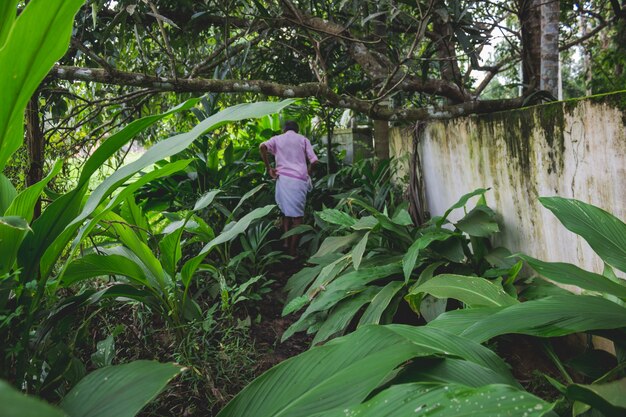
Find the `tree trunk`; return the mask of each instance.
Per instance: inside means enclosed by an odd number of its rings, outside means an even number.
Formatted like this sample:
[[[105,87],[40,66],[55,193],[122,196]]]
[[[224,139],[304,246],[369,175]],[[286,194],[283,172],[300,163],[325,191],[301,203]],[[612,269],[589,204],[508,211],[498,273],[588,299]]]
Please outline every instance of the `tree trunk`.
[[[522,74],[523,94],[526,95],[538,89],[539,85],[539,75],[541,71],[541,52],[540,48],[541,42],[541,27],[540,8],[536,5],[540,2],[536,0],[520,0],[519,5],[519,20],[521,28],[521,43],[522,49],[521,53],[522,59]]]
[[[539,88],[548,92],[557,98],[561,99],[561,90],[559,80],[559,47],[558,43],[559,39],[559,25],[560,3],[558,0],[550,0],[552,1],[541,0],[541,67]]]
[[[522,80],[525,95],[537,90],[545,90],[555,97],[559,97],[559,58],[558,43],[559,9],[560,5],[558,0],[519,0],[518,9],[522,40]]]
[[[375,156],[379,159],[389,159],[389,129],[388,122],[384,120],[373,120],[374,134],[374,148]]]
[[[40,181],[43,177],[44,153],[44,148],[45,144],[40,122],[39,114],[38,91],[33,96],[29,101],[26,110],[26,139],[28,150],[29,162],[29,166],[26,178],[26,185],[30,186]],[[35,207],[34,214],[35,219],[41,214],[41,200],[38,200]]]

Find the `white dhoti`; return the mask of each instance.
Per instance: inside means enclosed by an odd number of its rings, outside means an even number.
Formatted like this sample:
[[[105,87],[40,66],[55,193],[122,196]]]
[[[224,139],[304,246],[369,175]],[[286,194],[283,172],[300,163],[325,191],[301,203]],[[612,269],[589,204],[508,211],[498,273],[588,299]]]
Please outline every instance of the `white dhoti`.
[[[288,217],[300,217],[304,216],[304,211],[307,194],[310,188],[310,181],[280,175],[276,183],[275,198],[278,205],[283,214]]]

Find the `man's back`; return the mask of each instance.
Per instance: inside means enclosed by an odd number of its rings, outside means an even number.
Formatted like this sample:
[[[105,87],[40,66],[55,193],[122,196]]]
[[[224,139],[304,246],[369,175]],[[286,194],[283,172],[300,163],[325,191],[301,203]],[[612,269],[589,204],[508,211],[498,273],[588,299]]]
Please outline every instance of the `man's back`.
[[[282,175],[303,180],[307,180],[308,175],[307,168],[307,158],[310,164],[318,159],[312,149],[310,141],[306,137],[290,130],[282,134],[273,137],[264,143],[270,153],[274,155],[276,162],[276,168],[278,175]]]

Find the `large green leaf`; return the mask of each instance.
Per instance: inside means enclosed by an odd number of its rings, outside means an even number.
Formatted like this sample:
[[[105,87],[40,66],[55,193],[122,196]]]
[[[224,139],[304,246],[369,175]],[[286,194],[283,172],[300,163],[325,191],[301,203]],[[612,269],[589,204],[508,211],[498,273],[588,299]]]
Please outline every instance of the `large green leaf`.
[[[9,179],[0,172],[0,216],[3,216],[8,207],[9,207],[17,194],[17,192],[15,188]]]
[[[486,206],[477,206],[455,224],[458,229],[466,233],[470,236],[481,237],[489,237],[494,233],[498,232],[499,228],[498,224],[495,220],[495,214],[492,209]]]
[[[469,193],[464,195],[453,205],[446,211],[442,217],[436,219],[436,224],[439,228],[444,223],[451,212],[456,209],[463,207],[473,197],[479,195],[483,195],[490,189],[479,188]]]
[[[15,389],[5,382],[0,380],[0,417],[67,417],[67,415],[60,410],[36,398],[25,395]]]
[[[358,326],[369,324],[379,324],[383,315],[400,289],[404,287],[403,283],[400,281],[391,281],[377,293],[363,314],[359,322]]]
[[[552,405],[533,395],[506,385],[488,385],[476,388],[472,388],[457,384],[433,385],[415,383],[409,384],[395,385],[383,391],[364,403],[356,406],[341,408],[322,414],[318,414],[311,417],[344,417],[348,416],[371,417],[398,417],[402,416],[431,417],[466,417],[470,416],[533,417],[541,417],[552,409]]]
[[[339,333],[343,334],[346,328],[360,309],[366,304],[372,301],[373,297],[382,289],[377,287],[370,287],[365,290],[344,301],[335,307],[328,316],[317,332],[312,343],[314,345],[324,341],[333,336]]]
[[[61,403],[61,408],[71,417],[133,417],[148,403],[156,397],[166,386],[170,380],[179,374],[183,369],[179,365],[141,360],[122,365],[112,366],[94,371],[81,380],[65,397]]]
[[[318,250],[313,256],[312,258],[318,258],[332,253],[339,252],[361,239],[364,234],[359,232],[355,232],[345,236],[334,236],[328,237],[323,241]]]
[[[340,226],[347,228],[353,226],[358,220],[351,216],[347,213],[336,209],[326,209],[317,213],[321,219],[328,223]]]
[[[23,114],[28,101],[56,61],[61,58],[67,49],[71,33],[74,16],[85,0],[33,0],[28,3],[10,29],[5,26],[11,20],[14,12],[3,10],[7,7],[15,6],[15,1],[7,1],[0,16],[3,20],[0,30],[0,89],[2,93],[0,97],[0,165],[1,173],[9,158],[23,142]],[[5,38],[3,46],[1,38]]]
[[[370,325],[361,328],[351,334],[305,352],[274,367],[250,384],[219,413],[217,417],[267,417],[323,415],[333,409],[355,406],[365,399],[372,391],[385,381],[393,370],[411,358],[432,355],[455,356],[508,373],[505,363],[488,349],[478,344],[442,331],[411,326],[376,326]]]
[[[529,256],[519,255],[519,257],[525,260],[533,269],[546,278],[561,284],[574,285],[587,290],[610,294],[626,299],[626,286],[615,282],[601,275],[586,271],[574,265],[565,263],[554,263],[544,262]]]
[[[147,280],[143,269],[136,263],[126,257],[119,255],[106,255],[90,254],[77,259],[71,262],[65,271],[62,278],[62,282],[65,287],[87,279],[100,276],[115,275],[125,276],[137,283],[149,286],[150,284]]]
[[[498,309],[473,309],[461,310],[445,313],[432,322],[428,326],[443,328],[446,322],[450,323],[459,320],[459,316],[467,316],[462,319],[464,324],[470,324],[463,331],[460,325],[453,329],[445,327],[449,331],[461,331],[460,335],[479,342],[483,342],[499,335],[514,333],[543,337],[552,337],[595,330],[616,329],[626,327],[626,308],[604,298],[580,295],[562,295],[529,301]]]
[[[58,173],[62,167],[62,163],[59,159],[54,165],[49,174],[39,182],[29,187],[17,195],[10,204],[5,213],[6,216],[19,216],[23,218],[28,222],[31,222],[34,214],[34,208],[43,191],[46,186]]]
[[[246,231],[249,226],[252,222],[268,215],[275,207],[275,205],[266,205],[266,206],[257,208],[243,217],[239,220],[231,224],[227,225],[228,229],[224,231],[214,239],[205,245],[201,251],[200,254],[208,253],[211,249],[220,244],[228,242],[232,240],[240,234]]]
[[[409,248],[402,261],[405,280],[407,283],[415,266],[416,261],[421,251],[430,245],[433,241],[444,241],[455,235],[453,232],[443,229],[439,230],[428,231],[426,234],[418,238]]]
[[[566,395],[569,399],[579,401],[589,405],[603,413],[607,417],[623,417],[626,413],[626,377],[619,380],[604,384],[593,384],[589,385],[573,384],[567,387]]]
[[[17,216],[6,216],[0,218],[0,276],[4,275],[12,270],[17,258],[18,250],[21,243],[31,229],[24,218]]]
[[[576,200],[557,197],[541,197],[540,202],[554,214],[566,228],[584,238],[595,252],[608,264],[626,273],[626,224],[611,214],[595,206]]]
[[[197,103],[198,99],[191,99],[161,114],[148,116],[132,122],[114,134],[98,147],[85,163],[75,189],[57,199],[45,208],[43,213],[33,224],[33,234],[27,237],[19,252],[20,263],[24,268],[24,276],[35,276],[39,267],[39,261],[46,251],[49,250],[46,265],[50,265],[54,263],[59,255],[65,248],[79,224],[75,220],[80,213],[84,198],[91,177],[101,166],[108,159],[139,132],[165,117],[174,113],[190,108]],[[55,242],[54,248],[49,247]],[[68,230],[64,230],[71,224]]]
[[[461,301],[471,307],[494,307],[515,305],[518,301],[506,293],[501,286],[493,283],[483,278],[449,274],[443,274],[434,277],[422,284],[412,290],[407,297],[418,296],[423,293],[427,293],[439,298],[453,298]]]
[[[0,3],[0,49],[3,46],[9,33],[13,26],[16,17],[17,7],[18,0],[5,0]]]

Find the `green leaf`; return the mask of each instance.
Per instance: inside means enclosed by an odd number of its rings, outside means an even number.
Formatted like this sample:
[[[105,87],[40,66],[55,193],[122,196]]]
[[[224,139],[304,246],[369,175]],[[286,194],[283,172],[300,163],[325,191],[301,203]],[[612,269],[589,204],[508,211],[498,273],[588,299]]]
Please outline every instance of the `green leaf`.
[[[467,315],[464,319],[467,324],[474,322],[461,331],[461,335],[476,341],[483,342],[499,335],[514,333],[543,337],[552,337],[587,331],[609,329],[618,329],[626,326],[626,309],[611,301],[599,297],[579,295],[565,295],[549,297],[526,302],[502,308],[498,311],[494,309],[475,309],[459,310],[445,313],[429,324],[438,327]]]
[[[7,209],[5,213],[6,216],[19,216],[23,218],[28,222],[31,222],[33,217],[34,208],[41,194],[46,186],[58,173],[62,167],[62,163],[60,160],[55,162],[54,166],[48,175],[40,181],[24,190],[15,197]]]
[[[303,295],[293,299],[286,304],[282,312],[282,316],[288,315],[299,310],[309,303],[309,299],[307,295]]]
[[[243,203],[253,196],[259,191],[263,188],[264,188],[266,184],[262,183],[244,194],[240,199],[237,205],[233,210],[231,216],[234,216],[239,208],[243,205]]]
[[[139,265],[128,258],[123,256],[114,254],[106,255],[90,254],[77,259],[71,262],[65,270],[61,278],[62,286],[68,286],[81,281],[95,277],[111,275],[119,275],[127,277],[136,283],[143,285],[150,286],[143,270]]]
[[[0,408],[0,417],[67,417],[67,415],[60,410],[48,404],[37,398],[25,395],[12,387],[4,381],[0,380],[0,404],[3,404]]]
[[[358,270],[362,260],[367,244],[370,232],[367,232],[359,242],[352,250],[352,257],[354,269]]]
[[[626,381],[626,377],[619,380],[604,384],[593,384],[589,385],[573,384],[568,386],[566,392],[567,398],[579,401],[589,405],[603,413],[607,417],[621,417],[626,415]]]
[[[380,324],[381,318],[400,289],[404,287],[403,283],[399,281],[391,281],[377,293],[363,314],[359,322],[358,327],[369,324]]]
[[[301,328],[303,323],[306,323],[308,318],[315,313],[327,310],[337,305],[340,301],[353,295],[355,292],[362,291],[368,283],[394,274],[400,272],[400,266],[398,262],[385,265],[363,268],[347,273],[336,278],[327,286],[323,284],[319,284],[319,288],[314,284],[309,292],[309,298],[316,296],[301,316],[299,320],[292,324],[283,335],[283,340],[285,340]]]
[[[412,290],[407,297],[418,295],[422,293],[427,293],[439,298],[453,298],[461,301],[471,307],[490,307],[507,306],[519,303],[516,299],[510,296],[503,290],[501,286],[493,283],[483,278],[458,275],[448,274],[443,274],[434,277]]]
[[[626,224],[611,214],[595,206],[576,200],[557,197],[540,197],[540,202],[554,214],[568,230],[579,235],[588,242],[592,249],[608,264],[626,273]]]
[[[80,215],[84,196],[87,190],[91,176],[117,151],[137,134],[154,123],[169,115],[192,107],[199,99],[191,99],[159,115],[148,116],[132,122],[114,134],[101,144],[86,161],[81,172],[76,188],[68,193],[58,198],[47,207],[39,218],[33,222],[33,234],[27,237],[19,252],[19,262],[24,268],[24,276],[31,276],[37,274],[41,257],[48,251],[47,257],[49,258],[45,263],[43,276],[45,277],[53,264],[68,244],[80,224],[76,219]],[[154,171],[140,178],[145,182],[155,175]],[[83,221],[90,215],[91,210],[81,216]],[[164,174],[170,168],[163,168],[163,171],[155,170]],[[179,166],[169,164],[171,168]],[[123,198],[115,201],[123,201]]]
[[[418,257],[421,251],[430,245],[433,241],[444,241],[455,235],[454,233],[446,230],[436,230],[427,232],[426,234],[418,238],[409,248],[402,261],[405,283],[407,283],[415,266]]]
[[[211,249],[220,244],[228,242],[247,230],[247,229],[252,222],[268,215],[275,207],[275,205],[267,205],[263,207],[257,208],[243,217],[238,221],[228,225],[227,231],[223,232],[211,241],[201,250],[200,254],[208,253]]]
[[[416,354],[420,350],[417,346],[386,329],[372,326],[367,326],[339,341],[338,339],[326,345],[317,347],[277,365],[252,382],[241,392],[219,413],[217,417],[259,417],[308,416],[350,404],[357,404],[382,382],[393,369]]]
[[[521,388],[521,386],[507,373],[502,374],[489,368],[470,361],[453,358],[424,358],[416,360],[407,370],[406,373],[399,382],[411,382],[415,381],[448,384],[450,383],[459,384],[472,387],[479,387],[491,384],[505,384]]]
[[[345,236],[332,236],[325,239],[320,246],[318,250],[313,256],[312,258],[316,258],[324,256],[331,253],[339,252],[351,245],[362,237],[362,233],[358,232],[355,232]]]
[[[10,27],[6,27],[16,11],[6,11],[5,7],[16,6],[12,0],[3,8],[0,17],[4,19],[0,28],[0,39],[5,39],[0,50],[0,89],[2,93],[0,100],[0,172],[2,172],[8,160],[23,142],[23,119],[26,105],[55,62],[66,52],[71,34],[74,16],[85,0],[51,0],[47,1],[30,1]]]
[[[2,48],[13,25],[16,17],[17,8],[18,0],[6,0],[0,3],[0,48]],[[0,216],[2,213],[0,210]]]
[[[161,363],[151,361],[139,360],[127,364],[107,367],[92,372],[79,382],[65,397],[61,403],[61,408],[71,417],[133,417],[148,403],[156,397],[166,386],[170,380],[182,372],[183,368],[175,364]]]
[[[574,265],[563,263],[554,263],[544,262],[529,256],[521,255],[517,255],[526,261],[533,269],[546,278],[561,284],[574,285],[587,290],[611,294],[622,298],[626,298],[626,286],[617,283],[601,275],[586,271]]]
[[[474,388],[454,384],[436,385],[414,384],[395,385],[383,391],[365,403],[324,413],[323,417],[343,417],[347,416],[372,417],[396,417],[400,416],[431,417],[501,416],[519,417],[523,415],[527,417],[539,417],[543,416],[552,409],[552,405],[533,395],[506,385],[487,385],[482,387]],[[318,414],[312,417],[322,417],[322,414]]]
[[[0,218],[0,276],[4,275],[12,270],[15,263],[20,245],[27,234],[31,230],[27,221],[21,217],[17,216],[8,216]]]
[[[332,336],[343,332],[350,323],[359,310],[366,304],[372,301],[374,297],[381,289],[377,287],[370,287],[365,290],[348,299],[341,302],[332,310],[316,334],[314,339],[311,345],[315,345],[326,340]]]
[[[336,209],[326,209],[317,213],[321,219],[328,223],[338,225],[344,227],[351,227],[358,221],[347,213]]]
[[[441,227],[444,223],[451,212],[456,209],[462,207],[473,197],[479,195],[483,195],[490,189],[479,188],[469,193],[464,195],[452,206],[445,212],[443,216],[437,219],[436,223],[437,227]]]
[[[353,231],[354,230],[370,230],[376,227],[379,223],[379,221],[373,216],[366,216],[361,218],[352,226]]]
[[[17,194],[16,190],[11,182],[7,177],[0,173],[0,216],[4,215],[8,207],[10,206]]]
[[[159,241],[160,259],[163,267],[170,277],[175,278],[178,264],[182,256],[182,249],[180,243],[186,220],[181,226],[167,234]]]
[[[411,326],[378,326],[368,325],[347,336],[336,339],[283,362],[271,369],[251,383],[241,392],[219,413],[218,417],[271,417],[326,415],[330,410],[355,406],[366,398],[389,377],[395,368],[412,358],[433,355],[454,355],[508,374],[505,363],[488,349],[478,344],[442,331]]]
[[[497,223],[494,219],[495,215],[491,209],[486,206],[477,206],[459,221],[454,225],[460,230],[471,236],[480,237],[489,237],[494,233],[499,232],[499,227]]]

